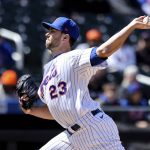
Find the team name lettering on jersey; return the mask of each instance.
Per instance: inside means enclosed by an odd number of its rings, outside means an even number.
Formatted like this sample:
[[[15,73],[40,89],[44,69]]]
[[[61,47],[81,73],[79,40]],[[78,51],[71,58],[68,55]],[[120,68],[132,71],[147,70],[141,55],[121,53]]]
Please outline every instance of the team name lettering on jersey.
[[[50,80],[56,76],[57,75],[57,71],[55,67],[56,66],[53,66],[51,72],[50,70],[50,75],[46,75],[46,76],[42,82],[40,86],[40,93],[42,94],[40,94],[43,99],[44,97],[44,86],[46,86]]]

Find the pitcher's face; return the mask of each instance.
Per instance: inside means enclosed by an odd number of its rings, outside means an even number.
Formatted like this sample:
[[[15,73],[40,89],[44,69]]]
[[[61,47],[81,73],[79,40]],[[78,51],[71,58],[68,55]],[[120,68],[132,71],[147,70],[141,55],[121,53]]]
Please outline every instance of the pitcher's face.
[[[48,30],[50,31],[45,34],[46,38],[46,42],[45,45],[46,43],[46,48],[51,49],[49,50],[53,50],[53,49],[58,47],[60,45],[61,41],[61,37],[63,33],[62,32],[52,28],[51,28]]]

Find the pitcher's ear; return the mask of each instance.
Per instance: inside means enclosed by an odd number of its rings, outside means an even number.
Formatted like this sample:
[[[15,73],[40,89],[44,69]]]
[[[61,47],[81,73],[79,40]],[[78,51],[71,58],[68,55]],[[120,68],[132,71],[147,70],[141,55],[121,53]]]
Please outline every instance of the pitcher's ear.
[[[69,39],[69,37],[70,39],[69,34],[64,34],[64,39]]]

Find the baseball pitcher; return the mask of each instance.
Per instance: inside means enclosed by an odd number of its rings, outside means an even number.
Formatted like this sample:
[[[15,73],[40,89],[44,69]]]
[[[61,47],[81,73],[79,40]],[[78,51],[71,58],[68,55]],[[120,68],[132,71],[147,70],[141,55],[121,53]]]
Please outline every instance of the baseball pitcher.
[[[120,31],[103,44],[97,47],[93,47],[83,50],[71,50],[71,47],[78,38],[79,36],[79,29],[76,23],[71,19],[64,17],[57,18],[53,23],[43,22],[42,25],[47,29],[46,38],[46,46],[52,53],[55,58],[44,66],[44,70],[43,79],[38,90],[38,94],[40,98],[45,104],[44,106],[36,107],[33,104],[37,96],[37,88],[31,79],[33,79],[28,75],[23,77],[18,81],[17,92],[20,99],[20,104],[24,113],[45,119],[55,119],[61,126],[65,128],[65,131],[61,133],[52,139],[39,150],[125,150],[121,143],[117,127],[113,120],[100,108],[99,103],[91,99],[88,88],[89,79],[97,72],[95,71],[103,69],[107,66],[107,58],[122,46],[130,34],[136,29],[150,29],[150,25],[142,21],[145,17],[144,15],[134,19]]]

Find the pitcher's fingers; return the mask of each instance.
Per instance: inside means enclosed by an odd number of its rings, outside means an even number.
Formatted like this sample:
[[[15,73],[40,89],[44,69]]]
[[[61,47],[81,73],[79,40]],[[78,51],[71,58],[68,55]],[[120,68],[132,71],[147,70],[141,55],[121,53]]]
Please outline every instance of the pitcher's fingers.
[[[136,19],[136,20],[142,22],[143,20],[146,16],[141,16],[137,18]]]
[[[25,101],[29,100],[29,98],[27,94],[24,94],[21,98],[21,100]]]

